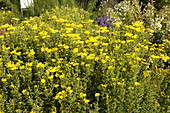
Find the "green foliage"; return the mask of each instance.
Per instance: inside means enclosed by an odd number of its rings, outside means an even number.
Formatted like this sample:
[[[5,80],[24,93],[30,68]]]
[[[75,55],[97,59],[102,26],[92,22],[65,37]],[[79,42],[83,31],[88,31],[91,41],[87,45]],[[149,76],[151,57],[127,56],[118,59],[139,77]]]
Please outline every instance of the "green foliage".
[[[26,17],[27,15],[27,17],[32,16],[37,16],[44,12],[49,10],[57,6],[59,6],[59,1],[57,0],[47,0],[49,1],[45,0],[34,0],[34,2],[33,6],[28,7],[25,13],[27,13]]]
[[[61,6],[71,7],[75,7],[76,5],[75,4],[75,0],[68,0],[70,1],[66,0],[61,0],[60,5]]]
[[[98,1],[99,0],[89,0],[87,7],[87,10],[90,12],[92,12],[95,8]]]
[[[11,0],[13,1],[9,0],[1,0],[0,2],[2,3],[7,7],[6,10],[10,10],[14,13],[15,13],[16,16],[20,17],[20,5],[18,0]]]
[[[169,4],[170,4],[170,1],[168,0],[139,0],[142,4],[143,8],[144,7],[150,2],[152,2],[157,10],[159,10],[165,6]]]
[[[5,7],[6,8],[1,8],[0,11],[0,25],[2,25],[6,23],[12,24],[14,22],[11,21],[13,17],[16,17],[16,15],[12,12],[6,9],[9,9]]]
[[[81,8],[57,7],[49,11],[47,11],[38,17],[30,17],[30,18],[20,22],[20,19],[12,17],[9,21],[4,21],[8,18],[3,19],[0,24],[0,29],[4,32],[0,37],[0,112],[21,112],[31,112],[35,113],[44,112],[53,112],[88,113],[110,113],[115,112],[122,113],[131,112],[129,113],[147,112],[166,113],[169,108],[169,89],[167,83],[169,83],[168,77],[169,69],[163,69],[164,65],[161,63],[170,58],[165,55],[165,46],[169,47],[170,40],[166,40],[161,44],[154,44],[149,40],[153,35],[154,31],[144,27],[143,22],[137,21],[127,24],[118,22],[112,23],[114,27],[110,28],[105,27],[101,27],[95,24],[94,20],[90,20],[91,14]],[[4,13],[0,13],[0,16],[3,17]]]

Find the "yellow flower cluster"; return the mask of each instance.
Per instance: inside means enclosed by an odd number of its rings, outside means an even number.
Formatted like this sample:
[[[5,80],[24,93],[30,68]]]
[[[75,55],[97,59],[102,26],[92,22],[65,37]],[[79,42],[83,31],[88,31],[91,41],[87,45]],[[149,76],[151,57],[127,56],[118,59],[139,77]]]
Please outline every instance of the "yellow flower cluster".
[[[60,9],[68,14],[60,13],[58,8],[54,9],[52,13],[47,12],[39,17],[32,17],[23,21],[19,24],[12,24],[4,23],[0,25],[0,27],[5,33],[0,36],[0,78],[3,85],[4,83],[4,89],[0,91],[5,91],[10,88],[11,93],[15,92],[24,96],[23,98],[29,98],[29,102],[38,110],[41,104],[35,105],[35,102],[41,101],[53,97],[53,101],[57,101],[64,110],[65,108],[70,109],[71,104],[79,103],[80,104],[91,104],[96,99],[100,99],[99,97],[111,99],[110,103],[113,101],[109,94],[119,93],[123,95],[126,89],[131,92],[137,88],[141,88],[141,86],[146,85],[154,73],[160,75],[164,72],[162,68],[161,72],[157,67],[158,59],[162,62],[170,59],[170,57],[165,54],[165,50],[169,45],[170,41],[165,39],[163,44],[153,44],[149,41],[154,32],[153,30],[144,28],[143,22],[138,21],[131,24],[133,25],[123,25],[119,22],[114,24],[114,28],[101,27],[93,24],[94,21],[87,18],[90,14],[86,11],[75,9],[70,10],[64,7]],[[19,18],[12,18],[12,21],[18,22]],[[76,13],[76,16],[71,14],[71,12]],[[107,92],[110,96],[105,96]],[[4,98],[0,93],[0,98]],[[154,64],[152,68],[150,68],[151,65]],[[138,78],[142,78],[141,82]],[[93,97],[89,96],[93,95]]]
[[[74,91],[70,88],[72,87],[67,87],[65,92],[65,90],[63,90],[61,91],[56,94],[55,99],[57,99],[57,100],[66,98],[67,96],[73,92]]]

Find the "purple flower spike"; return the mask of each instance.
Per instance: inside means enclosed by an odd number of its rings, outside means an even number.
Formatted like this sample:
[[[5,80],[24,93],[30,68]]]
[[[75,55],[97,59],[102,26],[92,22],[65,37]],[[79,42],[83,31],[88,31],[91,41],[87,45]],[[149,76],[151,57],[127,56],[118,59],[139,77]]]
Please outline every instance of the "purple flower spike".
[[[106,17],[99,17],[95,20],[98,22],[98,25],[104,27],[104,26],[111,27],[112,27],[111,22],[113,21],[110,20],[111,18],[104,16]]]

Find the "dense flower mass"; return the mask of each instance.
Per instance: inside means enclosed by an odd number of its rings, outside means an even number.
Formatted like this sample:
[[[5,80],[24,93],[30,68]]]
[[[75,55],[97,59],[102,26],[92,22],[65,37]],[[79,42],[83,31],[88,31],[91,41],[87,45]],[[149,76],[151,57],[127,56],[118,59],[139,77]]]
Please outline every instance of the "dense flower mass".
[[[104,113],[121,112],[119,113],[134,112],[157,112],[166,109],[160,105],[163,104],[161,99],[164,99],[166,94],[166,85],[161,89],[162,85],[168,78],[169,69],[163,69],[164,65],[161,63],[170,59],[165,53],[165,49],[169,48],[169,40],[164,40],[164,42],[160,44],[155,44],[150,41],[154,31],[144,27],[143,22],[137,21],[127,25],[120,22],[116,22],[112,23],[116,27],[108,28],[111,27],[111,22],[108,17],[101,17],[97,19],[99,25],[96,25],[93,20],[90,19],[90,14],[82,9],[65,7],[58,8],[57,7],[50,12],[46,12],[38,17],[31,17],[22,21],[19,24],[19,18],[11,17],[11,23],[1,23],[0,28],[3,32],[0,36],[0,112],[9,112],[13,113],[18,112],[22,113],[23,112],[38,113],[42,112],[46,113],[50,112],[55,113],[66,112],[75,113],[92,112],[97,113],[99,112]]]

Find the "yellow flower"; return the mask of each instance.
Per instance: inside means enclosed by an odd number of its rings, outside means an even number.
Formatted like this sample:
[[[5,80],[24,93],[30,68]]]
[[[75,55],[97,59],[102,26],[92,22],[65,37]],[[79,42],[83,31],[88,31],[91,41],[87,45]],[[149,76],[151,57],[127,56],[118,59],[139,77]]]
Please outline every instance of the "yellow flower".
[[[90,23],[94,22],[94,20],[88,20],[88,23]]]
[[[69,46],[65,45],[63,45],[64,49],[69,49]]]
[[[81,28],[84,26],[82,24],[79,24],[74,27]]]
[[[146,70],[148,71],[143,71],[144,78],[145,77],[151,76],[150,75],[151,71],[150,71]]]
[[[10,26],[8,23],[7,24],[0,26],[2,28],[6,28]]]
[[[150,57],[157,59],[161,58],[160,57],[160,56],[151,55]]]
[[[51,59],[52,62],[56,62],[56,59]]]
[[[12,75],[11,74],[7,74],[7,77],[12,77]]]
[[[162,54],[160,56],[162,60],[166,60],[165,61],[170,59],[170,57],[168,56],[166,56]]]
[[[134,89],[134,87],[128,87],[128,89]]]
[[[90,64],[86,64],[85,67],[90,67]]]
[[[12,20],[17,20],[17,21],[21,19],[16,18],[12,18]]]
[[[126,41],[122,41],[119,43],[124,44],[126,43]],[[128,43],[128,40],[127,41]]]
[[[107,61],[104,59],[101,60],[102,63],[106,63]]]
[[[57,87],[55,88],[59,87],[59,84],[55,84],[54,87]]]
[[[102,32],[99,30],[94,31],[97,33],[98,33]]]
[[[125,83],[117,82],[118,85],[123,85]]]
[[[26,70],[31,71],[32,71],[32,68],[26,68]]]
[[[113,66],[109,66],[108,69],[113,69]]]
[[[99,57],[95,57],[95,61],[99,60]]]
[[[20,109],[16,109],[15,112],[20,112],[21,110]]]
[[[23,92],[21,93],[25,94],[29,94],[29,92],[25,89],[21,91]]]
[[[57,77],[61,76],[57,73],[54,75]]]
[[[3,97],[1,93],[0,96],[1,99]],[[1,112],[0,111],[0,113],[1,113]]]
[[[80,78],[76,78],[77,81],[78,79],[78,81],[82,79]]]
[[[38,33],[40,36],[46,36],[48,33],[49,32],[43,31],[42,31]]]
[[[14,66],[10,68],[10,70],[14,70],[18,69],[18,68],[15,64]]]
[[[112,81],[116,81],[116,78],[112,78]]]
[[[80,97],[83,98],[81,97],[86,97],[86,94],[84,93],[80,93]]]
[[[2,82],[6,82],[8,80],[6,78],[2,78],[1,80]]]
[[[30,28],[33,30],[38,29],[37,25],[38,24],[32,26],[34,27]]]
[[[24,69],[25,68],[24,64],[23,66],[20,66],[19,69]]]
[[[16,50],[14,50],[9,53],[11,54],[16,54],[17,53]]]
[[[55,21],[58,22],[62,22],[60,23],[64,22],[67,22],[68,20],[63,19],[59,19]]]
[[[0,39],[5,37],[4,36],[4,35],[0,35]]]
[[[166,93],[164,92],[160,92],[161,95],[162,93],[162,95]]]
[[[138,37],[138,35],[134,35],[133,37],[132,35],[132,38],[137,39]]]
[[[115,62],[115,59],[112,59],[111,62]]]
[[[10,27],[6,30],[15,30],[17,28],[15,27],[11,27],[13,26]]]
[[[30,66],[30,68],[33,64],[33,62],[28,62],[27,61],[26,66]]]
[[[53,19],[54,19],[58,18],[55,16],[50,17]]]
[[[26,52],[27,55],[28,53],[28,57],[30,57],[34,55],[35,53],[33,49],[31,49],[30,52]]]
[[[120,47],[121,46],[116,44],[116,47],[115,45],[114,50],[118,50]]]
[[[49,78],[47,79],[51,79],[49,80],[53,79],[54,76],[52,75],[47,77]]]
[[[40,62],[41,63],[39,63],[35,66],[38,68],[44,68],[45,66],[45,64],[44,64]]]
[[[143,22],[139,21],[135,21],[137,22],[133,22],[132,25],[136,27],[138,27],[143,26]]]
[[[86,103],[89,103],[91,101],[88,99],[84,99],[82,100]]]
[[[132,37],[134,35],[131,33],[126,33],[125,36]]]
[[[85,31],[84,33],[88,35],[90,34],[90,31]]]
[[[58,92],[55,97],[55,99],[62,99],[68,96],[66,92],[63,90],[59,92]]]
[[[107,86],[107,84],[101,84],[101,86],[106,88]]]
[[[72,93],[74,91],[70,89],[72,88],[71,87],[67,87],[66,91],[69,93]]]
[[[82,57],[85,57],[89,54],[85,53],[80,52],[80,53],[77,54]]]
[[[128,69],[124,68],[123,67],[122,71],[126,71]]]
[[[144,29],[139,28],[135,28],[136,31],[139,32],[144,32]]]
[[[45,79],[41,79],[41,83],[45,83],[47,81]]]
[[[147,28],[149,29],[145,29],[150,33],[153,34],[155,31],[151,29]]]
[[[142,85],[138,82],[135,82],[134,85],[137,86]]]
[[[64,78],[66,76],[62,74],[62,75],[59,76],[59,78]]]
[[[139,49],[141,48],[136,48],[135,46],[134,50],[137,51],[141,50]]]
[[[115,83],[111,83],[112,86],[117,84]]]
[[[13,84],[9,85],[13,88],[15,87]]]
[[[94,59],[95,58],[95,54],[91,54],[87,56],[86,59]]]
[[[133,40],[125,40],[129,43],[132,42],[136,42]]]
[[[16,55],[20,56],[21,54],[21,52],[16,52]]]
[[[117,29],[118,28],[119,28],[121,24],[121,22],[116,22],[118,23],[113,23]]]
[[[96,93],[95,96],[95,97],[99,97],[100,95],[100,93]]]
[[[78,53],[78,48],[75,48],[71,51],[74,53]]]

